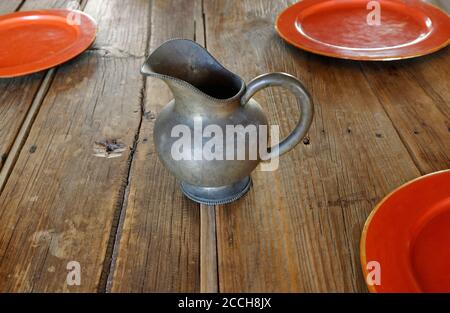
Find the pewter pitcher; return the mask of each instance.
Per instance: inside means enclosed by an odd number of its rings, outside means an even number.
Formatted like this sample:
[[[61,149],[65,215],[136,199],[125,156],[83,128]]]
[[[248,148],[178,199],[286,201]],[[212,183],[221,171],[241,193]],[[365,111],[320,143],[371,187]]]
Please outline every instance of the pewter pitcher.
[[[313,104],[307,92],[299,81],[292,76],[284,73],[271,73],[257,77],[247,85],[240,77],[226,69],[202,47],[193,41],[181,39],[166,41],[148,57],[141,70],[142,74],[161,79],[167,84],[175,98],[165,106],[156,119],[154,130],[154,139],[156,150],[160,159],[165,166],[180,182],[182,192],[193,201],[206,204],[220,204],[232,202],[245,194],[251,186],[250,174],[264,158],[251,156],[251,152],[268,141],[268,132],[259,131],[268,125],[267,119],[261,107],[252,97],[257,91],[270,86],[279,86],[287,88],[297,97],[301,114],[300,120],[293,131],[277,145],[265,150],[266,155],[265,159],[276,158],[294,148],[305,136],[311,124],[313,116]],[[205,148],[213,136],[216,144],[211,150],[215,157],[205,157]],[[247,140],[251,136],[245,131],[256,129],[256,140]],[[234,129],[237,133],[228,137],[228,129]],[[237,157],[239,148],[243,148],[244,153]],[[182,135],[186,137],[180,145]]]

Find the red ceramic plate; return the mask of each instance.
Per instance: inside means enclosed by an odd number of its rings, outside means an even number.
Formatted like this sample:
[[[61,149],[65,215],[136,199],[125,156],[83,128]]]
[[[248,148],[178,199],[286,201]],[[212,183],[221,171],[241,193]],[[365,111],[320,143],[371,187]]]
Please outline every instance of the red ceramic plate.
[[[18,12],[6,15],[0,16],[0,77],[14,77],[32,73],[53,67],[69,60],[80,54],[92,44],[96,35],[96,23],[90,16],[78,11],[77,12],[66,10],[43,10],[41,11]],[[79,19],[72,17],[74,13],[81,15]],[[68,22],[67,18],[72,12],[72,15]]]
[[[374,210],[369,217],[363,231],[360,248],[361,261],[364,277],[367,278],[368,273],[373,271],[373,267],[367,268],[368,263],[374,261],[379,263],[380,285],[368,285],[370,292],[450,292],[450,170],[448,170],[423,176],[402,186],[386,197]]]
[[[276,28],[280,36],[289,43],[299,48],[318,54],[339,58],[359,60],[389,60],[410,58],[431,53],[448,45],[450,41],[450,19],[448,15],[439,9],[420,0],[376,0],[380,5],[380,25],[374,25],[373,19],[369,18],[371,26],[367,21],[369,14],[374,12],[374,8],[367,9],[369,0],[304,0],[290,7],[280,14],[276,22]]]

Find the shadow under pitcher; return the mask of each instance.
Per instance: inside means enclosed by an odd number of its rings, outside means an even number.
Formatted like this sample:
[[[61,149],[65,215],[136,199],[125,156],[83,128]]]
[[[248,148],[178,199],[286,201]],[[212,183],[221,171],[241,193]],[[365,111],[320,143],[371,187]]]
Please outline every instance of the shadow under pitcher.
[[[168,85],[174,97],[162,110],[157,117],[154,128],[154,141],[157,154],[164,165],[180,182],[181,190],[188,198],[199,203],[211,205],[228,203],[237,200],[247,192],[251,185],[250,173],[263,161],[271,161],[295,147],[305,136],[312,122],[314,109],[311,98],[301,83],[293,76],[283,73],[272,73],[259,76],[246,85],[243,79],[225,68],[201,46],[191,40],[175,39],[166,42],[152,52],[142,67],[142,74],[161,79]],[[269,137],[273,138],[271,131],[269,136],[268,121],[261,107],[252,97],[259,90],[272,86],[278,86],[286,88],[294,94],[297,99],[301,113],[299,121],[293,131],[278,144],[268,148]]]

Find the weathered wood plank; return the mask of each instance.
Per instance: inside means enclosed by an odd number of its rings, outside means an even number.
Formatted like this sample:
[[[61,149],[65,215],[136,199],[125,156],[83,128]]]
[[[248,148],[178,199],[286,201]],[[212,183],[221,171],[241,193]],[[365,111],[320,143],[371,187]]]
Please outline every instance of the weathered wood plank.
[[[60,67],[37,115],[33,126],[0,198],[0,219],[3,226],[0,230],[0,291],[97,291],[102,284],[102,278],[109,269],[109,255],[117,226],[117,221],[123,199],[133,144],[140,121],[141,94],[144,84],[138,70],[143,58],[130,56],[126,53],[119,55],[93,50]],[[116,41],[131,47],[135,45],[135,34],[128,31],[127,21],[146,24],[148,19],[148,0],[134,1],[133,7],[120,0],[94,1],[86,10],[98,20],[100,34],[114,28],[117,33]],[[78,261],[81,266],[81,286],[68,286],[66,282],[68,261]],[[117,24],[115,14],[120,11],[124,22]],[[135,51],[143,55],[145,51]]]
[[[448,47],[440,51],[427,56],[409,60],[385,63],[363,63],[363,69],[370,84],[374,86],[374,93],[378,96],[404,143],[407,147],[415,162],[422,174],[444,169],[450,168],[450,87],[448,83],[448,77],[450,77],[450,51]],[[433,0],[427,1],[450,13],[450,5],[449,1]]]
[[[40,86],[44,75],[40,72],[39,74],[29,75],[25,77],[12,79],[0,79],[0,163],[0,171],[6,161],[15,139],[20,129],[38,89]]]
[[[182,196],[175,178],[165,170],[156,155],[152,136],[155,117],[159,111],[172,97],[167,87],[161,82],[154,79],[147,79],[145,95],[145,112],[135,159],[132,166],[130,188],[126,205],[126,212],[118,250],[115,271],[110,287],[113,292],[196,292],[200,291],[199,251],[200,237],[200,225],[199,206]],[[195,38],[197,33],[196,29],[204,26],[196,12],[197,6],[192,1],[156,0],[152,2],[150,51],[154,49],[167,40],[173,38]]]
[[[273,28],[275,16],[294,1],[205,1],[207,43],[209,50],[230,69],[244,77],[247,81],[257,75],[272,71],[284,71],[299,77],[311,93],[316,105],[315,117],[308,141],[280,159],[280,169],[274,172],[256,172],[253,176],[254,186],[246,197],[233,204],[216,208],[220,292],[262,291],[366,291],[360,269],[358,245],[363,224],[374,205],[392,189],[420,174],[376,96],[365,79],[358,63],[316,56],[288,46],[279,39]],[[258,95],[272,122],[280,125],[283,135],[296,124],[292,116],[298,116],[296,103],[284,92],[274,88]]]
[[[408,148],[422,174],[444,169],[450,168],[450,89],[448,85],[448,78],[450,74],[449,67],[445,65],[450,63],[450,49],[417,59],[394,62],[387,64],[363,64],[363,69],[369,83],[372,87],[374,93],[379,99],[393,123],[404,143]]]
[[[19,120],[15,120],[16,116],[10,114],[9,119],[7,114],[6,122],[14,121],[13,125],[9,125],[6,123],[7,127],[4,131],[7,136],[4,141],[10,140],[10,146],[4,148],[8,150],[4,154],[4,161],[0,170],[0,195],[9,177],[9,176],[14,167],[15,163],[27,137],[42,102],[45,97],[53,79],[55,71],[54,67],[43,75],[43,79],[39,86],[36,86],[37,91],[32,100],[27,112],[24,117],[23,121]],[[10,97],[8,102],[15,99],[14,97]],[[12,82],[16,82],[21,80],[13,79]],[[17,131],[17,134],[14,138],[12,137]],[[15,107],[13,111],[17,111],[17,107]],[[19,128],[19,122],[23,122],[22,123]]]

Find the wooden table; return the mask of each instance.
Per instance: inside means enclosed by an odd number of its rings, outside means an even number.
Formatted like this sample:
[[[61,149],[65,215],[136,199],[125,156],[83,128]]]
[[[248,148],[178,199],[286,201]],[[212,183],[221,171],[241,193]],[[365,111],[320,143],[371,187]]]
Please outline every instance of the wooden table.
[[[359,238],[366,218],[376,203],[396,187],[420,175],[450,167],[450,54],[448,48],[432,55],[412,60],[368,63],[339,60],[313,55],[288,46],[276,35],[273,25],[277,14],[294,1],[239,0],[132,0],[83,0],[80,7],[98,21],[99,31],[95,45],[78,58],[55,69],[20,78],[0,80],[0,291],[135,292],[196,292],[203,291],[242,292],[329,291],[366,292],[359,261]],[[257,75],[273,71],[284,71],[297,76],[312,94],[316,107],[315,118],[307,140],[281,160],[280,169],[274,172],[254,172],[254,186],[244,198],[233,204],[213,207],[200,206],[183,197],[173,176],[168,173],[157,158],[152,138],[155,115],[172,96],[161,82],[141,76],[138,70],[148,52],[172,37],[190,38],[202,44],[228,68],[248,81]],[[273,123],[279,124],[284,135],[293,127],[299,114],[294,99],[279,89],[271,89],[257,96]],[[0,2],[0,13],[41,8],[66,7],[68,0],[11,0]],[[69,261],[79,262],[81,269],[81,285],[69,286],[66,282]],[[448,8],[446,0],[436,2]]]

